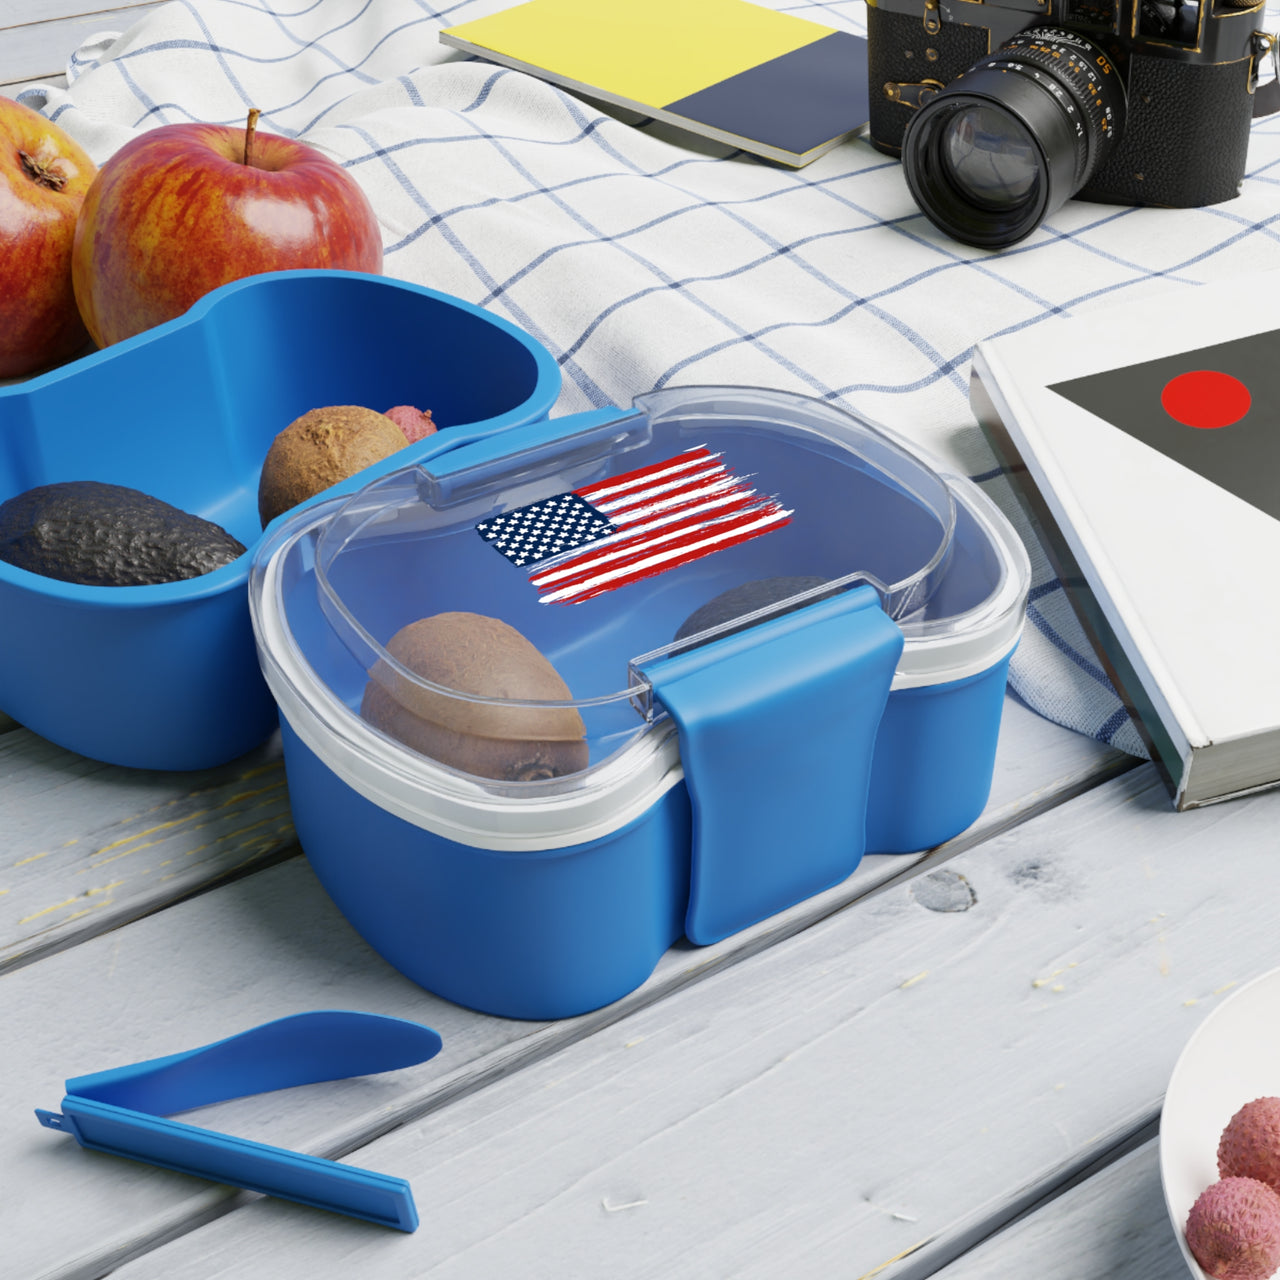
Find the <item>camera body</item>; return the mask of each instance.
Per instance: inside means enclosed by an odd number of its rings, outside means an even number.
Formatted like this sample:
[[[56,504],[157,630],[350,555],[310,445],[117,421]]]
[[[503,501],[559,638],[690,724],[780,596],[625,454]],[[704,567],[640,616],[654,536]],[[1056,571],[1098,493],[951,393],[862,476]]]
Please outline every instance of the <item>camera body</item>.
[[[1237,196],[1245,170],[1258,64],[1270,40],[1259,29],[1264,3],[1227,4],[1222,0],[1198,0],[1180,4],[1147,0],[868,0],[868,55],[870,78],[870,140],[878,150],[901,157],[913,118],[944,89],[1023,32],[1049,26],[1079,37],[1091,60],[1123,85],[1123,126],[1113,132],[1086,181],[1072,194],[1081,199],[1119,204],[1198,208]]]

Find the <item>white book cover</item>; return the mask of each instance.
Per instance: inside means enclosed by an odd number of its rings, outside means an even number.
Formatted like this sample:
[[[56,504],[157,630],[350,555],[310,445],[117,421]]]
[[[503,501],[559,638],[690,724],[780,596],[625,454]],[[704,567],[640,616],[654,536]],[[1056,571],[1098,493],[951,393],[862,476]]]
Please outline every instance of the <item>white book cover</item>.
[[[1266,273],[1203,286],[1183,285],[1143,301],[1053,321],[976,346],[970,395],[975,414],[1014,477],[1054,562],[1121,695],[1134,711],[1182,809],[1280,783],[1280,273]]]

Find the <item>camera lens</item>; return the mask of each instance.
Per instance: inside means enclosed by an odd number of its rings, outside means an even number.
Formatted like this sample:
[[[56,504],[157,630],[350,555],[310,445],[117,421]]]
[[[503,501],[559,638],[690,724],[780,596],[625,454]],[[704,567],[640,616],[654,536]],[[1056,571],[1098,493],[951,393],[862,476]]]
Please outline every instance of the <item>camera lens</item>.
[[[1078,33],[1052,28],[1033,28],[1020,33],[960,76],[918,111],[906,131],[902,148],[905,175],[913,196],[932,222],[955,239],[981,247],[1003,248],[1027,237],[1048,216],[1085,185],[1123,126],[1125,103],[1123,86],[1107,55]]]
[[[1040,163],[1034,141],[1015,118],[991,105],[974,105],[955,112],[947,120],[940,140],[939,157],[945,176],[959,196],[978,208],[998,212],[1014,209],[1026,202],[1039,179]]]

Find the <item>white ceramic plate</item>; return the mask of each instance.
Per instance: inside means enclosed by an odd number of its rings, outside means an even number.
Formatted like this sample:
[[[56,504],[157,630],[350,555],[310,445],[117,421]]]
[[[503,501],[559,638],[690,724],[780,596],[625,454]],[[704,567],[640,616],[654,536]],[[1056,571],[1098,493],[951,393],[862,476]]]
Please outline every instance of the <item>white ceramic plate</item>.
[[[1280,1096],[1280,972],[1278,968],[1251,981],[1217,1007],[1194,1032],[1175,1065],[1162,1109],[1160,1128],[1160,1166],[1165,1199],[1181,1251],[1195,1280],[1209,1280],[1186,1246],[1184,1228],[1190,1209],[1203,1190],[1218,1179],[1216,1153],[1222,1131],[1240,1106],[1260,1096]]]

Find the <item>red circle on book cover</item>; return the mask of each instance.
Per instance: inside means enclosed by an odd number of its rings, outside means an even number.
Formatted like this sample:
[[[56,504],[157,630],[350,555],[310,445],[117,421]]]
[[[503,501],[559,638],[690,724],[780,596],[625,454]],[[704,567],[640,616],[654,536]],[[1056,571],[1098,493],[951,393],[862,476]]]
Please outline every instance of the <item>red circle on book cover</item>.
[[[1247,414],[1252,403],[1248,388],[1239,379],[1218,371],[1194,370],[1177,376],[1166,383],[1161,395],[1162,408],[1181,424],[1201,429],[1215,429],[1235,424]]]

